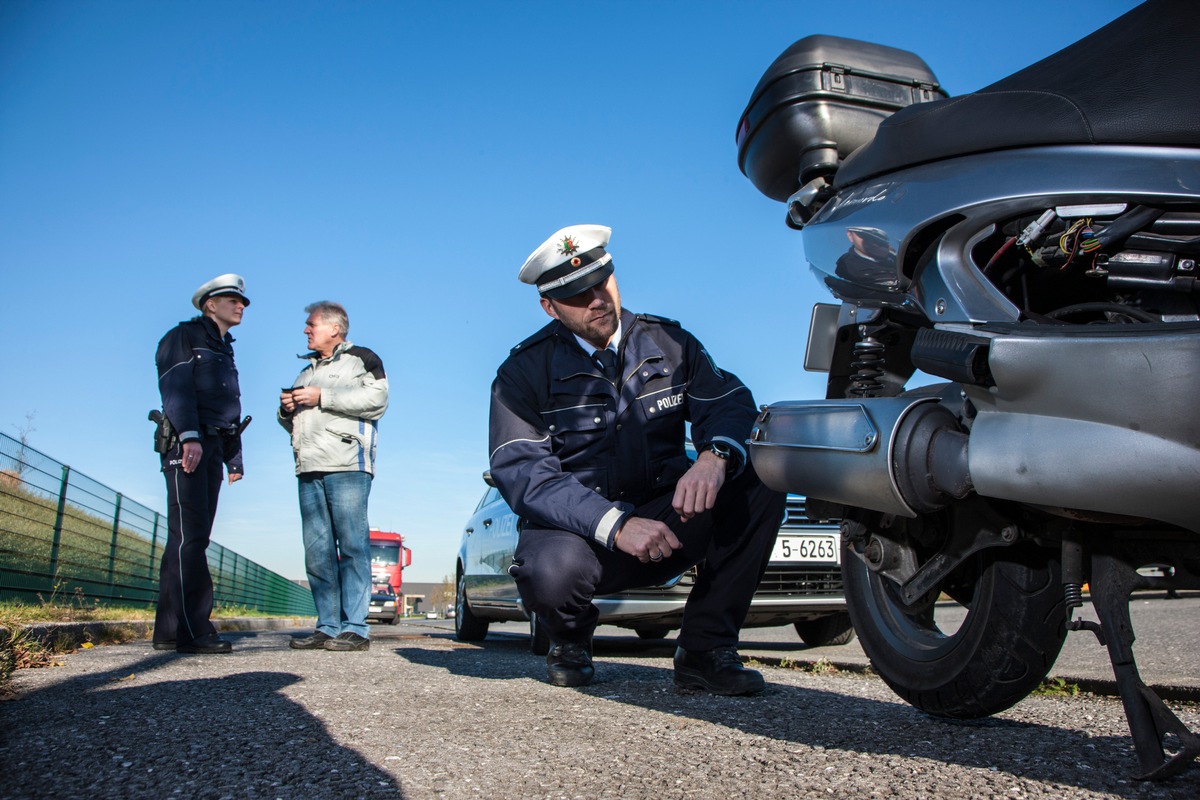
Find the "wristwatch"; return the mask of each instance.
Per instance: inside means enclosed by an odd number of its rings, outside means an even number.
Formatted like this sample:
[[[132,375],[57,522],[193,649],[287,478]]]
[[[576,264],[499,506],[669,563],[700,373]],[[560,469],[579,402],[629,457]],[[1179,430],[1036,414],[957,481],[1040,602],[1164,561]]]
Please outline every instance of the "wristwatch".
[[[720,442],[713,442],[708,446],[707,450],[726,462],[726,472],[734,466],[735,461],[733,452],[729,446]]]

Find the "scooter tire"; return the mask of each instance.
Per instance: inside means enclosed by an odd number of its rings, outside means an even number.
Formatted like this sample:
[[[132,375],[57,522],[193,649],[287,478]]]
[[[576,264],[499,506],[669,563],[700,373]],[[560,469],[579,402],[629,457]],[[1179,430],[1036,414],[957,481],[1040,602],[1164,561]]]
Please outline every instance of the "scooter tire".
[[[1011,707],[1037,688],[1051,669],[1061,649],[1067,631],[1058,551],[1027,543],[981,551],[973,557],[972,572],[976,577],[964,620],[953,633],[942,633],[930,615],[908,614],[898,601],[892,581],[873,571],[844,542],[842,570],[848,609],[862,646],[880,677],[906,702],[934,716],[963,719],[983,718]]]

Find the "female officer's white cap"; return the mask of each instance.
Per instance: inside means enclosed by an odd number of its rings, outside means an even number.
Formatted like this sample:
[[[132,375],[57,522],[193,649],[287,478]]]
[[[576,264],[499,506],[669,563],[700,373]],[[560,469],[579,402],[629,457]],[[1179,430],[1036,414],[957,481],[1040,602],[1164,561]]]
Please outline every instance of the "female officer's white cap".
[[[248,307],[251,303],[245,292],[245,282],[242,276],[230,273],[219,276],[201,285],[193,295],[192,302],[195,308],[200,309],[205,301],[211,296],[230,295],[240,297]]]
[[[606,280],[613,271],[612,257],[605,250],[611,235],[611,228],[598,225],[576,225],[560,229],[528,256],[517,277],[524,283],[536,285],[541,296],[556,299],[563,299],[580,293]]]

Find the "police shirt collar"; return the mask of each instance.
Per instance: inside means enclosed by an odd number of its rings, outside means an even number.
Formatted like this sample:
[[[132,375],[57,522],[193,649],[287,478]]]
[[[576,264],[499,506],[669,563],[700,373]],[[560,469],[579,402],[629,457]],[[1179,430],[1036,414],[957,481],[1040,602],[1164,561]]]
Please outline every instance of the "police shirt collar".
[[[218,325],[209,317],[204,315],[193,318],[199,321],[214,338],[227,344],[231,344],[236,341],[231,333],[227,332],[222,336]]]
[[[619,314],[618,319],[618,327],[606,348],[618,353],[623,330],[623,324]],[[595,346],[576,334],[572,334],[577,342],[586,354],[590,355],[598,349]]]

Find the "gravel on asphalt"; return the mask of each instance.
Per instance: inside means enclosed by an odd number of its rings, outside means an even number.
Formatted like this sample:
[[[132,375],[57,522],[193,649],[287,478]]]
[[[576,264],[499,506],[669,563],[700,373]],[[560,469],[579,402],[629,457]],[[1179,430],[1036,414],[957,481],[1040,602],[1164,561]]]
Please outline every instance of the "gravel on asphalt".
[[[725,698],[674,689],[669,649],[596,646],[597,681],[580,691],[544,684],[544,665],[519,637],[495,637],[477,645],[456,642],[447,628],[416,622],[374,631],[369,652],[289,651],[287,632],[232,633],[235,649],[229,656],[190,656],[152,651],[146,642],[99,647],[64,656],[61,667],[17,673],[18,699],[0,704],[0,798],[63,798],[84,793],[107,798],[498,798],[595,799],[776,797],[781,798],[1200,798],[1200,766],[1167,783],[1151,784],[1132,779],[1137,763],[1119,699],[1091,695],[1030,697],[1012,709],[985,720],[958,723],[931,718],[899,700],[880,680],[869,675],[813,672],[762,665],[769,689],[757,698]],[[1200,730],[1200,706],[1169,704],[1192,730]]]

